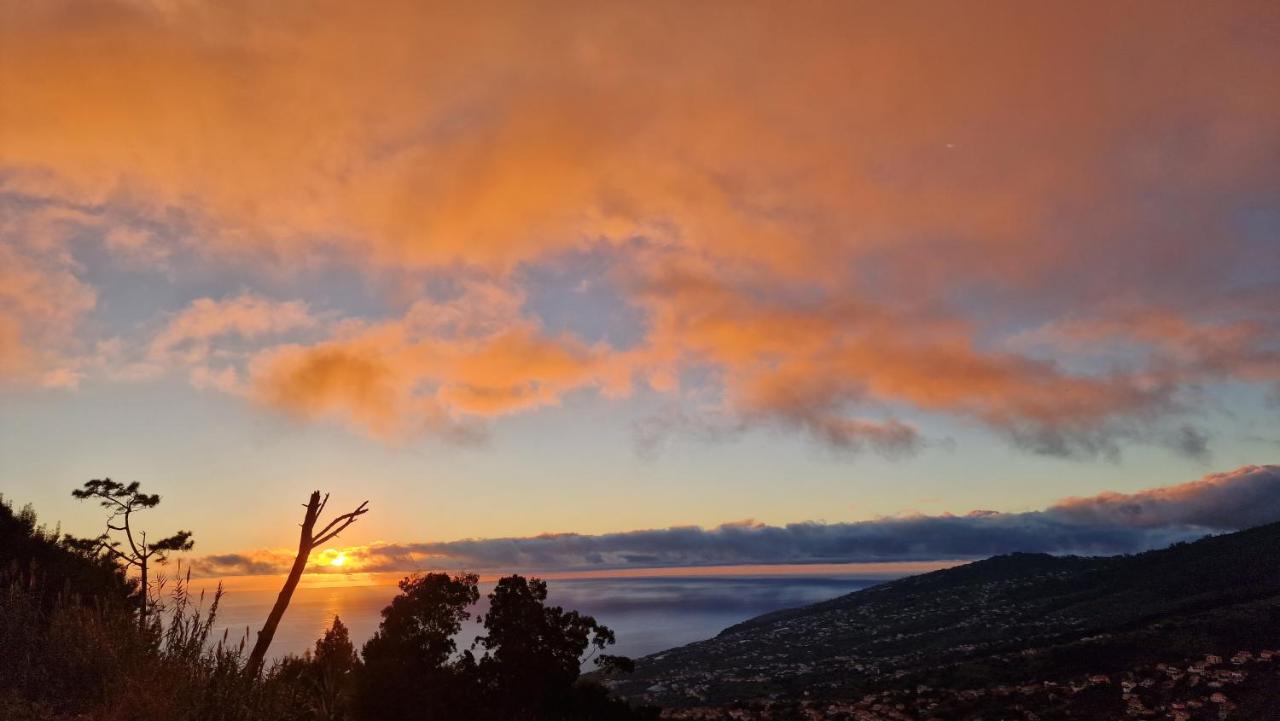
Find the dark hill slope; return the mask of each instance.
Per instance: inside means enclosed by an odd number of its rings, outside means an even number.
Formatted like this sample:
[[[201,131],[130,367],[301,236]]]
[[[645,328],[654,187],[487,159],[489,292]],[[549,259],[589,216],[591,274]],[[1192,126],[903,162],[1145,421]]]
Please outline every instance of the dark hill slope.
[[[1013,554],[891,582],[811,606],[765,615],[727,629],[714,638],[640,659],[635,674],[614,684],[621,693],[671,706],[713,704],[760,697],[851,698],[870,691],[923,684],[961,687],[1048,680],[1084,673],[1102,673],[1167,659],[1280,645],[1280,620],[1275,609],[1280,600],[1280,523],[1136,555],[1092,558]]]

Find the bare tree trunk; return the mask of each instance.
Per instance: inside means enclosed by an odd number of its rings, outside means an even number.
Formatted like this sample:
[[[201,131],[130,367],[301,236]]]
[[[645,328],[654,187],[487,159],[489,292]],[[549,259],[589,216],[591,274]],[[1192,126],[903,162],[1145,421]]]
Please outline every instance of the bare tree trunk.
[[[149,595],[148,576],[148,565],[147,560],[144,556],[139,564],[140,568],[141,594],[139,614],[139,629],[145,633],[147,626]]]
[[[314,491],[308,501],[300,535],[298,551],[286,581],[263,627],[259,632],[250,656],[246,670],[254,675],[261,669],[265,656],[280,622],[304,571],[313,545],[313,530],[319,514],[321,503],[319,491]]]
[[[246,673],[254,676],[261,670],[266,654],[279,624],[289,604],[307,564],[311,551],[317,546],[334,538],[367,511],[367,500],[353,511],[336,517],[317,533],[315,527],[320,515],[327,503],[328,495],[321,498],[320,491],[314,491],[309,499],[301,529],[297,555],[284,585],[263,627],[259,632],[245,669]]]

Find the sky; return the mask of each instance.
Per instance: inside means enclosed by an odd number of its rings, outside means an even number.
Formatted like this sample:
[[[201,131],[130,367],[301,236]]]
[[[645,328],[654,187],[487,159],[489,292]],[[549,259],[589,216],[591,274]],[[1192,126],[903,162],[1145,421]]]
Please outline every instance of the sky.
[[[199,566],[211,573],[273,572],[279,551],[294,546],[299,507],[313,488],[331,492],[335,509],[369,500],[371,511],[326,552],[371,570],[431,562],[558,567],[941,560],[1004,550],[1124,551],[1271,518],[1280,438],[1280,7],[1273,2],[981,3],[277,3],[166,1],[0,3],[0,493],[83,536],[101,529],[98,508],[72,500],[69,490],[94,477],[138,482],[165,499],[148,524],[194,531]],[[1064,510],[1088,501],[1148,510],[1082,519]],[[931,532],[905,523],[943,524],[936,543],[903,542]]]

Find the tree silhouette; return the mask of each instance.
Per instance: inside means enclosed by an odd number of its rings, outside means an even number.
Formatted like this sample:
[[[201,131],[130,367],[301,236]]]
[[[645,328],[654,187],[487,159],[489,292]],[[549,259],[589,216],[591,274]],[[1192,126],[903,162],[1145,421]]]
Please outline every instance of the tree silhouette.
[[[579,679],[583,653],[592,648],[587,660],[615,641],[613,633],[591,617],[546,604],[546,582],[514,575],[501,579],[489,597],[489,611],[481,618],[486,632],[471,648],[482,647],[485,653],[478,660],[471,649],[458,654],[455,639],[479,597],[476,574],[429,574],[408,577],[399,583],[402,591],[383,612],[379,630],[363,649],[364,662],[357,674],[357,690],[353,710],[360,721],[632,721],[657,718],[656,710],[631,708],[626,702],[610,696],[604,686]],[[624,672],[634,664],[621,656],[596,657],[609,672]]]
[[[138,511],[156,507],[161,500],[159,495],[140,492],[140,483],[135,481],[125,485],[106,478],[87,481],[81,489],[73,490],[71,495],[80,500],[97,499],[100,505],[110,511],[107,521],[107,531],[92,541],[97,548],[124,563],[126,567],[138,567],[140,576],[139,627],[145,629],[148,624],[148,611],[152,604],[149,580],[149,566],[152,558],[161,564],[165,561],[169,552],[190,550],[194,545],[191,532],[183,530],[163,539],[148,543],[145,531],[139,531],[136,539],[133,524],[133,514]],[[113,532],[123,535],[124,543],[111,537]]]
[[[478,667],[485,688],[493,690],[487,697],[500,703],[495,715],[499,717],[552,717],[564,714],[574,704],[573,692],[582,664],[616,641],[614,633],[591,616],[547,604],[547,583],[539,579],[512,575],[500,579],[489,596],[489,611],[482,619],[487,634],[476,639],[476,644],[487,650]],[[626,662],[620,657],[607,656],[610,668],[626,668]],[[589,647],[592,652],[583,659]]]
[[[306,712],[298,717],[316,721],[340,721],[347,718],[353,672],[359,667],[360,663],[346,627],[336,615],[332,624],[316,642],[313,650],[307,650],[302,657],[288,656],[273,668],[268,683],[282,683],[299,695],[291,704]]]
[[[467,609],[479,600],[477,574],[460,574],[452,577],[442,572],[407,577],[398,583],[401,591],[383,611],[379,629],[363,648],[364,661],[357,689],[357,717],[370,721],[430,721],[467,718],[474,705],[471,695],[471,679],[466,674],[467,668],[451,662],[456,650],[455,637],[471,614]]]
[[[262,667],[265,656],[280,622],[305,569],[311,552],[314,548],[335,538],[367,511],[368,500],[364,501],[353,511],[336,517],[317,532],[315,527],[330,497],[326,493],[322,499],[319,491],[313,491],[309,499],[301,528],[298,551],[286,581],[263,627],[259,632],[246,667],[248,674],[256,675]]]
[[[328,720],[343,718],[349,676],[358,665],[359,661],[348,630],[336,615],[332,625],[316,643],[313,658],[315,672],[313,678],[316,693],[315,704],[319,717]]]

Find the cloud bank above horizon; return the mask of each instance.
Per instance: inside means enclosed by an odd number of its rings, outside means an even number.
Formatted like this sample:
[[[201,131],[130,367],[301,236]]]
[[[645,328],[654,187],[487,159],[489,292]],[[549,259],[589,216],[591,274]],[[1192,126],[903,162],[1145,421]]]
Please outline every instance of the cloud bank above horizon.
[[[1128,445],[1156,446],[1202,461],[1212,452],[1221,386],[1243,386],[1260,398],[1280,385],[1280,90],[1280,10],[1275,3],[1074,5],[973,3],[650,3],[466,4],[382,3],[4,2],[0,9],[0,381],[9,390],[67,393],[82,385],[144,383],[173,378],[303,424],[333,424],[388,444],[483,441],[496,419],[538,412],[584,392],[624,410],[637,396],[658,397],[662,411],[635,413],[636,448],[657,454],[675,438],[717,438],[775,428],[837,451],[905,458],[934,443],[927,421],[939,417],[1044,456],[1117,458]],[[776,531],[727,528],[704,537],[765,539]]]
[[[734,565],[901,562],[972,560],[1010,552],[1103,555],[1138,552],[1217,533],[1280,521],[1280,465],[1264,465],[1211,474],[1195,481],[1127,494],[1105,493],[1083,498],[1066,498],[1042,510],[1026,512],[973,511],[963,515],[915,515],[846,523],[807,522],[773,526],[747,521],[712,528],[682,527],[594,535],[550,534],[520,538],[469,539],[443,542],[387,543],[325,549],[312,553],[310,573],[386,572],[442,569],[509,572],[606,570]],[[293,553],[285,549],[200,556],[191,565],[201,577],[285,573],[293,561]],[[346,562],[341,568],[331,563],[339,553]]]

